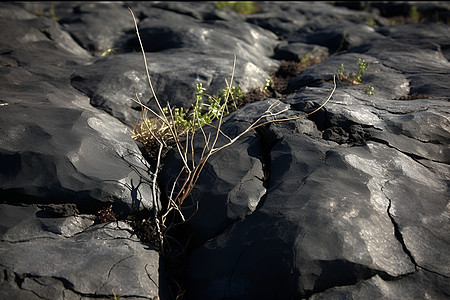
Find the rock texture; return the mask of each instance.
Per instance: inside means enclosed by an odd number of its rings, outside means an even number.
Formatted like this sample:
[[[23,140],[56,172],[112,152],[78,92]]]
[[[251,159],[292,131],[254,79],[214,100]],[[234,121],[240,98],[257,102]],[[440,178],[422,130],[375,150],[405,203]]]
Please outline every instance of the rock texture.
[[[448,3],[304,2],[257,3],[260,11],[247,15],[216,8],[213,2],[61,3],[29,3],[1,3],[0,9],[0,189],[0,299],[111,299],[115,295],[129,299],[350,299],[448,299],[450,295],[450,208],[449,201],[450,163],[449,12]],[[157,247],[140,239],[131,221],[139,213],[158,212],[164,199],[154,199],[152,169],[130,131],[141,118],[141,108],[130,99],[138,97],[152,108],[156,104],[146,84],[145,70],[128,5],[136,12],[154,86],[161,103],[189,107],[195,100],[196,84],[201,82],[211,95],[226,87],[236,54],[235,84],[240,84],[245,93],[264,86],[269,75],[280,88],[267,97],[237,110],[224,118],[223,131],[234,138],[270,107],[283,112],[279,117],[294,118],[314,110],[328,98],[334,87],[333,78],[343,66],[346,74],[357,73],[359,58],[370,65],[357,85],[341,77],[328,104],[311,117],[264,125],[210,158],[182,212],[191,219],[170,233],[178,242],[170,245],[181,250],[177,258],[160,256]],[[180,162],[175,152],[169,152],[155,191],[167,193],[179,171]],[[201,150],[201,135],[195,145]]]
[[[91,217],[83,215],[63,217],[53,217],[43,214],[41,210],[34,206],[15,206],[6,204],[1,206],[2,224],[2,252],[0,264],[5,271],[1,286],[2,298],[9,299],[15,294],[20,298],[41,299],[75,299],[80,296],[105,298],[113,292],[119,295],[126,295],[137,297],[144,295],[158,295],[159,269],[159,254],[149,250],[133,234],[130,226],[122,222],[94,225]],[[20,289],[16,286],[19,281]]]

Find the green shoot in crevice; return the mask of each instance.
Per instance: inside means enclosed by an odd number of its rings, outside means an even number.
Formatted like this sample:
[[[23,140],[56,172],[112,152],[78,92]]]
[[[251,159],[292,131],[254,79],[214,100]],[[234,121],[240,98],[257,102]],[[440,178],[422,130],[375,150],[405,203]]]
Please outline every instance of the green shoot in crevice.
[[[336,69],[337,71],[337,79],[340,81],[349,82],[349,83],[357,85],[362,84],[362,76],[367,70],[369,66],[369,62],[368,64],[364,59],[358,59],[357,66],[358,64],[358,70],[356,74],[354,73],[345,74],[344,64],[341,64],[341,67]]]

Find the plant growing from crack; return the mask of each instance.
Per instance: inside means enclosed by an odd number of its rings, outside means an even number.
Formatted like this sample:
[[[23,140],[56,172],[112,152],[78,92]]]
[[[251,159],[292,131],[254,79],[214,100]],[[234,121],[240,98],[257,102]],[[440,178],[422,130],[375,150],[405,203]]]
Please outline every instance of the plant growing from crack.
[[[341,64],[341,66],[337,68],[336,67],[337,73],[337,79],[340,81],[348,82],[352,84],[358,85],[362,84],[362,76],[367,70],[369,66],[369,62],[368,64],[364,59],[358,59],[357,64],[358,66],[358,70],[356,74],[355,73],[351,73],[347,74],[345,71],[344,64]],[[365,94],[372,96],[374,95],[374,87],[369,85],[365,90]]]
[[[373,96],[374,94],[374,87],[372,86],[368,86],[366,90],[365,89],[366,94],[370,95],[368,96]]]
[[[336,69],[337,71],[337,79],[340,81],[344,81],[357,85],[362,84],[362,76],[367,70],[369,66],[369,62],[368,64],[364,59],[358,59],[357,66],[358,64],[358,70],[356,74],[354,73],[350,73],[348,75],[345,71],[344,64],[341,64],[341,67]]]
[[[133,11],[129,8],[132,16],[144,63],[148,85],[156,103],[157,112],[143,104],[137,95],[133,100],[142,107],[142,121],[138,128],[137,135],[142,142],[152,144],[153,151],[149,154],[155,158],[155,168],[152,185],[152,193],[154,204],[154,218],[155,226],[159,236],[160,248],[164,255],[164,243],[165,234],[173,225],[168,222],[167,218],[170,213],[177,213],[183,222],[187,221],[181,209],[184,202],[192,191],[208,159],[216,153],[232,145],[247,133],[257,128],[270,123],[294,120],[307,117],[322,109],[331,98],[336,88],[335,76],[333,77],[334,86],[328,98],[316,109],[303,115],[283,119],[282,115],[288,108],[277,109],[277,105],[272,104],[252,123],[245,129],[232,137],[228,136],[221,130],[224,116],[228,113],[229,106],[237,109],[235,98],[243,94],[239,87],[232,87],[236,63],[236,55],[234,59],[230,83],[226,82],[228,87],[216,96],[208,96],[209,103],[202,104],[205,90],[201,84],[197,85],[196,102],[188,112],[182,108],[172,107],[168,104],[164,108],[160,103],[153,87],[148,67],[146,55],[142,44],[136,19]],[[161,210],[158,203],[157,182],[158,175],[166,153],[171,149],[175,150],[181,160],[182,166],[167,196],[167,207]],[[195,155],[194,146],[194,137],[199,134],[203,139],[203,148],[200,154]],[[207,133],[204,128],[206,126],[213,128],[213,133]],[[219,138],[225,138],[226,142],[222,144],[218,144]],[[215,121],[215,125],[210,124]]]

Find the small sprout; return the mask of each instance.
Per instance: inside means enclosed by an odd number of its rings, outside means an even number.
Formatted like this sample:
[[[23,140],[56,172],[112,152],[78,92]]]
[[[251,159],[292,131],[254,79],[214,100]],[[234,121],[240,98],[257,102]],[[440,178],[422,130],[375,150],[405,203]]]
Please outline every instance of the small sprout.
[[[359,59],[357,63],[358,65],[358,72],[356,76],[356,81],[360,83],[362,82],[361,77],[365,72],[368,69],[369,65],[365,60]]]
[[[413,6],[410,8],[409,15],[410,17],[413,21],[418,22],[420,21],[420,13],[417,7],[418,6]]]
[[[198,83],[196,86],[197,90],[197,101],[200,102],[202,101],[203,93],[205,90],[205,88],[203,88],[202,83]]]
[[[311,61],[309,57],[310,56],[306,54],[306,55],[302,57],[301,62],[301,66],[304,68],[310,65],[311,64],[310,60]]]
[[[357,63],[358,67],[358,69],[357,74],[352,73],[348,74],[345,73],[344,65],[342,64],[341,63],[341,67],[336,69],[337,71],[337,77],[339,81],[346,81],[352,84],[361,84],[362,82],[361,76],[365,73],[369,66],[369,63],[362,59],[359,59]]]
[[[266,79],[266,83],[264,89],[264,90],[268,90],[268,87],[269,89],[272,81],[272,79],[270,77]]]
[[[365,23],[370,26],[375,26],[376,24],[375,20],[373,18],[369,18],[369,17],[367,18]]]
[[[119,48],[109,48],[105,50],[101,55],[102,57],[105,56],[115,55],[116,54],[116,50]]]
[[[55,21],[59,21],[60,18],[56,15],[55,6],[55,5],[53,2],[50,7],[50,18]]]
[[[374,87],[372,86],[368,86],[366,90],[365,89],[366,94],[370,95],[371,96],[375,95],[374,94]]]
[[[345,74],[344,64],[341,64],[341,68],[338,67],[336,68],[338,79],[341,80],[344,78],[348,77],[349,76]]]

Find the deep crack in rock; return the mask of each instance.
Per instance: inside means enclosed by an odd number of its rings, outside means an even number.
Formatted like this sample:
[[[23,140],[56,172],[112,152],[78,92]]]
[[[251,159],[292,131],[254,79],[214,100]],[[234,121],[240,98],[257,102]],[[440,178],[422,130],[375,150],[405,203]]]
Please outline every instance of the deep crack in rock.
[[[387,198],[389,202],[388,204],[387,213],[391,221],[394,228],[394,234],[398,241],[401,245],[403,250],[408,256],[417,269],[418,265],[415,260],[414,257],[407,247],[403,239],[402,233],[401,232],[399,226],[392,215],[391,211],[392,201],[384,192],[383,190],[388,181],[387,180],[381,188],[381,190],[386,198]]]

